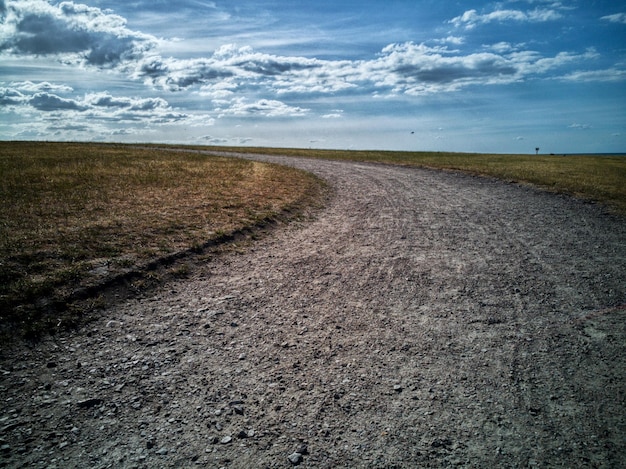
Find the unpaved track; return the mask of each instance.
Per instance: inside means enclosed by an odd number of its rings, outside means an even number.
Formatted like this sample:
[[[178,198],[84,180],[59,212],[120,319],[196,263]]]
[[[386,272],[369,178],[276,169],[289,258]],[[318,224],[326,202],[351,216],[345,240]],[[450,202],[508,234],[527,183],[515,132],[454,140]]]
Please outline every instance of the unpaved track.
[[[290,225],[257,242],[244,253],[227,253],[194,270],[190,279],[166,285],[161,291],[113,305],[85,329],[3,354],[0,375],[0,464],[9,467],[291,467],[288,455],[302,449],[301,467],[479,467],[622,467],[626,460],[625,353],[626,220],[607,215],[597,206],[523,187],[460,174],[378,165],[257,157],[292,164],[313,171],[331,182],[336,195],[314,221]]]

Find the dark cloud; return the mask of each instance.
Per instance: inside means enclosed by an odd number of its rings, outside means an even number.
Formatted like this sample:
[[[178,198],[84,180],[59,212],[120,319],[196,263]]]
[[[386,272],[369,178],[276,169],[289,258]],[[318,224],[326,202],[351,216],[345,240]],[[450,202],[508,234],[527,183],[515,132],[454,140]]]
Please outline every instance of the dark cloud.
[[[234,63],[240,69],[257,74],[262,75],[274,76],[275,75],[282,75],[286,73],[304,70],[309,70],[320,67],[318,64],[302,63],[302,60],[295,60],[288,58],[282,58],[284,60],[268,58],[257,58]]]
[[[0,106],[5,106],[18,105],[23,103],[27,98],[27,97],[18,91],[13,89],[5,88],[0,88]]]
[[[3,46],[13,49],[14,53],[23,54],[43,55],[65,53],[74,53],[86,50],[85,46],[92,42],[89,35],[86,31],[68,29],[66,22],[53,17],[34,14],[28,14],[21,18],[15,25],[15,36]]]
[[[89,101],[92,106],[101,107],[126,108],[131,105],[131,100],[128,98],[116,98],[108,94],[99,94],[93,96]]]
[[[0,51],[7,51],[15,55],[57,55],[64,61],[71,61],[68,55],[88,65],[106,68],[115,67],[122,63],[138,59],[148,50],[154,47],[155,39],[147,35],[126,29],[124,18],[104,12],[99,9],[67,2],[54,6],[40,0],[21,1],[11,6],[11,12],[9,16],[5,5],[5,33],[0,39]]]
[[[56,95],[42,92],[36,94],[29,99],[29,104],[35,108],[42,111],[74,110],[84,110],[87,108],[74,100],[62,98]]]
[[[430,83],[448,83],[469,78],[475,78],[508,75],[513,75],[518,72],[517,68],[500,59],[494,58],[491,58],[472,63],[466,63],[459,61],[442,62],[433,67],[416,64],[401,65],[393,71],[401,76],[423,82]]]
[[[197,68],[179,73],[174,73],[169,76],[167,76],[164,82],[169,89],[183,89],[198,84],[202,84],[207,82],[220,80],[226,78],[232,77],[235,74],[229,70],[221,69],[203,65],[199,65]]]

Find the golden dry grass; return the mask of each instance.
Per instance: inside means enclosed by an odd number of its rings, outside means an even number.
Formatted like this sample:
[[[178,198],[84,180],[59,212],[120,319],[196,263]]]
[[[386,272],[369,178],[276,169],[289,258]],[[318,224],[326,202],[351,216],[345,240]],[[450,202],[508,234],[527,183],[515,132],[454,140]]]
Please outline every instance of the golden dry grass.
[[[289,168],[238,159],[120,145],[4,142],[0,144],[0,306],[0,322],[12,321],[31,322],[47,302],[65,300],[76,288],[91,284],[176,252],[197,248],[228,233],[254,225],[289,210],[295,210],[320,192],[321,182],[307,173]]]

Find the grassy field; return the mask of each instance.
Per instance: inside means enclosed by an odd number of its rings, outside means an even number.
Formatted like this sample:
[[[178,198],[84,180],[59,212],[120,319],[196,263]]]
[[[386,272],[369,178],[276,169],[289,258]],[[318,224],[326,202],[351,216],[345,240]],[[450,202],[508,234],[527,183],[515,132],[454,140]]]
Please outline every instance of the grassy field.
[[[0,331],[19,330],[23,333],[54,329],[60,322],[71,323],[74,317],[72,300],[77,292],[128,272],[151,272],[155,261],[172,258],[181,253],[201,252],[203,248],[233,232],[261,224],[287,212],[296,213],[308,204],[321,200],[323,183],[309,174],[289,168],[238,159],[162,150],[155,146],[12,142],[0,142]],[[273,154],[405,165],[463,171],[524,183],[602,203],[619,214],[626,215],[626,158],[603,156],[554,156],[405,152],[311,150],[297,149],[205,147],[206,150]],[[70,311],[64,317],[59,311]],[[202,147],[185,147],[196,150]]]
[[[601,203],[616,212],[626,216],[626,156],[586,155],[526,155],[426,152],[356,151],[296,149],[260,148],[237,148],[236,151],[244,152],[355,161],[395,164],[449,170],[457,170],[479,175],[494,177],[508,181],[533,184],[543,189],[572,195],[584,199]],[[230,147],[222,150],[235,150]]]
[[[0,325],[27,331],[36,326],[47,330],[52,326],[45,321],[57,322],[58,312],[76,291],[165,257],[189,250],[199,250],[208,243],[241,229],[260,224],[288,211],[296,212],[320,194],[322,183],[307,173],[289,168],[237,159],[118,145],[3,142],[0,147]]]

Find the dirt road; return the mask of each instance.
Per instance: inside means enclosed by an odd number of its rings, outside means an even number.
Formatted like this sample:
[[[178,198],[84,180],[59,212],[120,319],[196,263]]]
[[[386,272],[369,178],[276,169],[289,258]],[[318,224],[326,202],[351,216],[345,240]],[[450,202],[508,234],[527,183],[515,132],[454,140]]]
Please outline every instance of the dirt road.
[[[598,206],[520,186],[458,174],[388,166],[289,159],[290,164],[311,170],[328,180],[335,192],[328,206],[313,221],[291,224],[260,240],[244,253],[228,253],[195,270],[189,279],[166,285],[161,291],[113,305],[85,329],[3,354],[0,363],[0,467],[146,467],[326,468],[505,467],[621,467],[626,459],[626,292],[626,220],[605,214]]]

